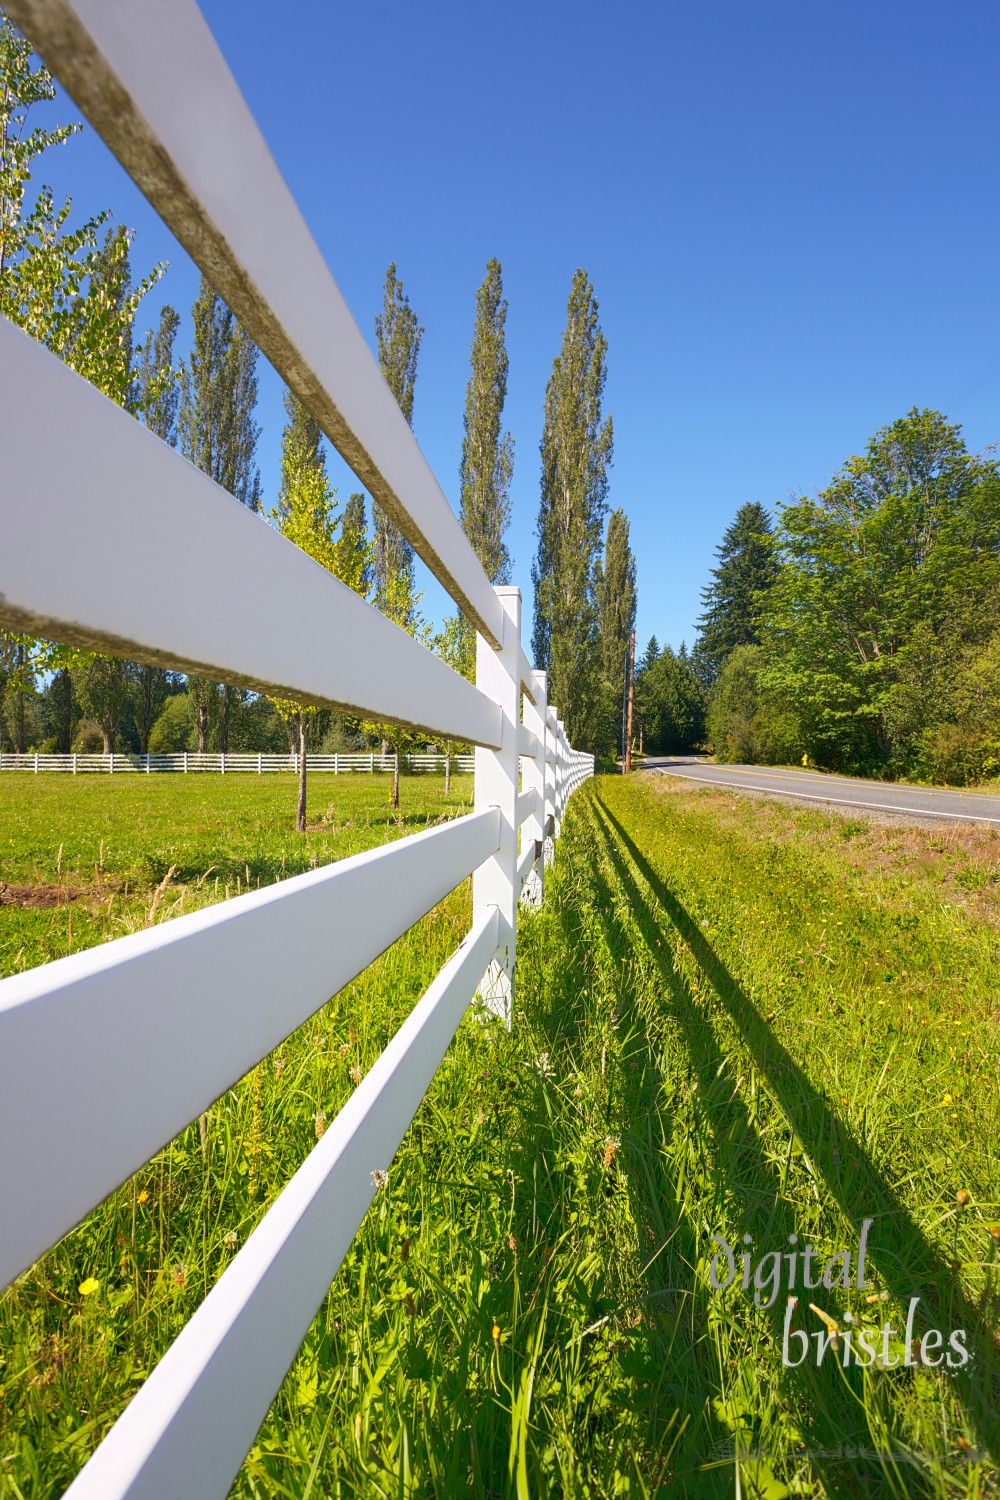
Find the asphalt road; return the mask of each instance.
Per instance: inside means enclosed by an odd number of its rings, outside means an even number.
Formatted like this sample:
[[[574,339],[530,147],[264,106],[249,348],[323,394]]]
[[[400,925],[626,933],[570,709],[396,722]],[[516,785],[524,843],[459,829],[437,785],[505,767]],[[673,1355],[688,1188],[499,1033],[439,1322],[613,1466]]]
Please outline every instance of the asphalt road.
[[[696,756],[646,758],[643,769],[712,785],[824,804],[948,822],[969,822],[1000,826],[1000,797],[963,791],[908,787],[898,784],[829,775],[789,768],[707,764]]]

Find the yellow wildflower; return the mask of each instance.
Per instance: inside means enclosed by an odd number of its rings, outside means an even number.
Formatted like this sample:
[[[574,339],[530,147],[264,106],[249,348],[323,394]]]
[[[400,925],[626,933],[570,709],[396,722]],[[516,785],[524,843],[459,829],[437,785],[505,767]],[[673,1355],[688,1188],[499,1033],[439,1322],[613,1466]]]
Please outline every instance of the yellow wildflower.
[[[498,1323],[494,1322],[492,1329],[492,1336],[495,1343],[499,1342],[501,1335],[501,1330]]]
[[[88,1297],[98,1290],[100,1284],[98,1280],[91,1276],[86,1279],[79,1285],[78,1290],[79,1294],[84,1298]]]

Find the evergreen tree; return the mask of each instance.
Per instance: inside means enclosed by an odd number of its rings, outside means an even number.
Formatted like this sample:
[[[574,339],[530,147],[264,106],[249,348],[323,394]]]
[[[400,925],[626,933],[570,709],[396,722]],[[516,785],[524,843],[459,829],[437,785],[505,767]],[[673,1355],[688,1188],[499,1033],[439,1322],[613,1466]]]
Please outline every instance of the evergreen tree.
[[[775,582],[779,569],[771,541],[772,525],[767,512],[755,501],[741,506],[716,551],[718,566],[711,570],[712,581],[702,592],[704,612],[700,620],[699,658],[716,677],[728,654],[738,646],[758,644],[763,601],[762,597]]]
[[[182,371],[178,424],[181,451],[194,463],[250,510],[259,511],[261,501],[260,476],[254,460],[260,429],[254,419],[257,394],[257,348],[221,298],[202,275],[198,297],[192,309],[194,335],[189,358]],[[218,695],[213,685],[200,678],[192,678],[199,752],[204,754],[216,696],[218,700],[219,749],[228,750],[229,712],[233,690],[227,683]]]
[[[652,663],[647,649],[642,668],[637,675],[636,691],[643,728],[644,749],[651,754],[674,754],[691,750],[703,737],[705,706],[704,693],[688,661],[684,660],[668,644]]]
[[[395,262],[386,271],[382,312],[376,317],[375,326],[380,369],[408,424],[412,427],[416,368],[423,333],[396,272]],[[407,628],[416,607],[412,547],[395,524],[377,503],[373,502],[374,554],[374,578],[377,607],[397,623]]]
[[[599,694],[594,588],[596,564],[600,554],[613,443],[612,421],[601,416],[606,372],[606,342],[598,320],[598,305],[585,270],[576,270],[569,298],[565,333],[546,390],[541,456],[542,466],[537,555],[532,570],[535,600],[533,646],[536,667],[549,672],[549,698],[559,706],[570,740],[581,748],[594,744]]]

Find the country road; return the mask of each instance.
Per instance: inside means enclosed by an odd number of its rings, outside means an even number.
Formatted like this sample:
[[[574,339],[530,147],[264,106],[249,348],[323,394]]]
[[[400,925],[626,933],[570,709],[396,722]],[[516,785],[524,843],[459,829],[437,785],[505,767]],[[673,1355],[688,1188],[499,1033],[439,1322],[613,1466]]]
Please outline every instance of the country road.
[[[917,788],[900,784],[829,775],[792,768],[709,764],[695,756],[646,758],[642,769],[711,785],[835,806],[948,822],[970,822],[1000,826],[1000,797],[953,789]]]

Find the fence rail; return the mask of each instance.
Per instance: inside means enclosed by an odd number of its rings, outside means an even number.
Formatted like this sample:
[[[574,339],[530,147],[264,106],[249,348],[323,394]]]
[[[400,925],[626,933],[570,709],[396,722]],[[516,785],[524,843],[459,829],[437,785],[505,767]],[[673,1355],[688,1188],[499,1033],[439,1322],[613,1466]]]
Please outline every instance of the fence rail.
[[[5,0],[7,10],[364,484],[399,526],[477,630],[476,682],[472,685],[275,532],[23,332],[0,318],[3,549],[0,553],[0,627],[231,682],[305,703],[331,706],[474,746],[474,813],[445,825],[0,981],[0,1285],[14,1278],[467,876],[473,878],[473,928],[66,1493],[80,1500],[157,1500],[167,1495],[225,1496],[341,1261],[461,1019],[476,996],[509,1027],[513,1013],[518,904],[539,904],[569,797],[593,771],[593,757],[576,752],[521,644],[519,590],[491,586],[381,375],[194,1],[109,5],[100,0]],[[294,756],[115,757],[2,757],[0,768],[23,771],[291,770]],[[328,770],[388,770],[388,758],[337,754]],[[410,756],[414,771],[444,758]]]
[[[81,774],[175,773],[260,774],[299,771],[299,753],[215,752],[206,753],[186,752],[142,754],[126,752],[53,754],[42,752],[0,753],[0,771]],[[381,754],[377,752],[308,753],[308,770],[335,774],[392,772],[399,758],[401,769],[411,773],[445,772],[446,756],[442,753]],[[467,774],[474,770],[474,754],[455,754],[450,757],[452,773]]]

